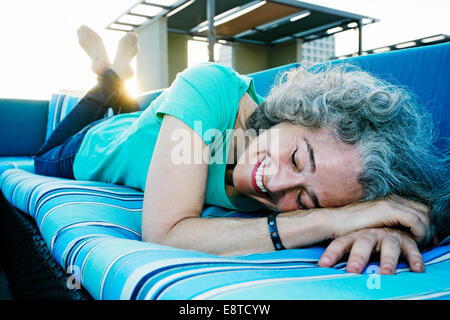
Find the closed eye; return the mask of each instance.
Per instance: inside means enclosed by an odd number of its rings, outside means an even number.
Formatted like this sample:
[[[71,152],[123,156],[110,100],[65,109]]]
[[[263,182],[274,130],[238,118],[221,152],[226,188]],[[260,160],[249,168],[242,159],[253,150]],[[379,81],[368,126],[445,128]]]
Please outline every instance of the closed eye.
[[[297,164],[295,158],[295,156],[297,152],[298,148],[292,153],[291,157],[291,161],[295,168],[297,169]]]
[[[300,189],[296,199],[297,205],[300,210],[302,210],[307,209],[303,205],[301,201],[301,191]],[[291,157],[291,161],[296,170],[298,170],[297,164],[295,158],[298,148],[296,148],[296,150],[292,153]]]
[[[300,190],[297,197],[297,204],[299,209],[302,210],[306,209],[306,207],[302,204],[301,199],[301,190]]]

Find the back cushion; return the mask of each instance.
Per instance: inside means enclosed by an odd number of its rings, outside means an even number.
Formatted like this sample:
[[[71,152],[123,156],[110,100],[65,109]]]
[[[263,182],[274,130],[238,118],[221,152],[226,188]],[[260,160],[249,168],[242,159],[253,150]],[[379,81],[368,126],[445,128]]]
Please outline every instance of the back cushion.
[[[419,102],[426,106],[432,114],[437,126],[439,133],[438,137],[450,138],[450,43],[441,44],[428,46],[362,56],[336,61],[336,63],[348,62],[359,66],[363,69],[375,75],[392,83],[407,87],[413,91],[419,98]],[[449,149],[448,141],[441,140],[435,144],[444,151]]]
[[[254,79],[255,88],[257,93],[261,96],[265,98],[267,97],[273,84],[278,82],[279,78],[286,72],[294,68],[298,68],[301,64],[295,63],[286,65],[250,74],[248,76]]]
[[[45,139],[46,122],[48,117],[48,100],[30,100],[16,99],[0,98],[0,157],[5,156],[17,156],[32,155],[43,143]]]

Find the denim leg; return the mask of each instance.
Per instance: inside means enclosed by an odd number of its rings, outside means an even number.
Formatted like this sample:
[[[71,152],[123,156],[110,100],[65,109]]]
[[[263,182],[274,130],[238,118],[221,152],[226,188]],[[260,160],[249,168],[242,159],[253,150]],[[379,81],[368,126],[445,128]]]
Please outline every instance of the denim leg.
[[[35,173],[50,176],[65,178],[74,179],[73,168],[73,162],[82,140],[82,137],[79,133],[67,139],[62,145],[57,146],[42,154],[35,157],[34,161]]]
[[[90,128],[108,119],[104,118],[90,124],[74,135],[70,137],[62,144],[52,148],[44,153],[35,156],[34,163],[35,173],[48,176],[52,176],[71,179],[74,179],[73,168],[73,163],[76,155],[80,147],[84,137]]]

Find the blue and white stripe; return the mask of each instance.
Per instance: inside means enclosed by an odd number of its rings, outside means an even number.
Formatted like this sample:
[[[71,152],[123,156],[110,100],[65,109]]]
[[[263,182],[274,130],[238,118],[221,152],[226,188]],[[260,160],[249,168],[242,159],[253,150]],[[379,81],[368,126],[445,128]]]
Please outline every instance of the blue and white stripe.
[[[34,218],[54,258],[66,270],[78,270],[76,277],[95,299],[448,299],[450,295],[450,238],[433,248],[423,252],[427,272],[422,274],[410,272],[406,262],[399,263],[396,276],[381,276],[367,271],[362,275],[345,272],[346,263],[340,263],[334,268],[318,268],[317,262],[324,251],[324,247],[316,247],[228,257],[220,257],[200,252],[141,242],[141,214],[143,199],[142,192],[126,187],[89,181],[77,181],[41,176],[18,169],[8,169],[0,178],[0,186],[6,199],[16,207]],[[208,207],[203,211],[203,217],[240,216],[240,213],[227,211],[220,208]],[[372,262],[367,268],[378,268],[378,263]],[[379,284],[379,288],[369,285],[372,281]]]

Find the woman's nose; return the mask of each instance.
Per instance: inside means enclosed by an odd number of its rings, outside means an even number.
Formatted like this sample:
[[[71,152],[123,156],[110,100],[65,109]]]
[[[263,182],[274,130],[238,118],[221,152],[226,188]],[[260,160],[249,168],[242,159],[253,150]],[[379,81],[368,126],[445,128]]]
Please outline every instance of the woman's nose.
[[[278,168],[272,171],[274,174],[268,177],[268,180],[266,184],[268,191],[275,194],[280,193],[285,193],[290,190],[298,188],[302,184],[303,180],[302,175],[294,171],[291,167],[284,165],[280,164]]]

